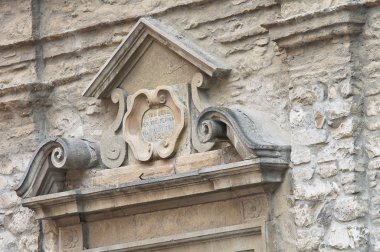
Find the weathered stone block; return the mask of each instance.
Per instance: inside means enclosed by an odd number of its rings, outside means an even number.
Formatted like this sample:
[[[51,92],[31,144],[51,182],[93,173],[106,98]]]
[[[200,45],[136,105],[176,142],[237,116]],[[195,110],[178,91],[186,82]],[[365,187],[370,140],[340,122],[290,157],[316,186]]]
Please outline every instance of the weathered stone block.
[[[30,231],[34,229],[36,229],[37,223],[34,222],[34,212],[31,210],[27,208],[22,207],[17,211],[13,213],[9,224],[8,223],[8,228],[14,235],[20,234],[26,231]]]
[[[368,80],[368,84],[366,85],[367,87],[365,91],[365,95],[368,96],[376,95],[380,93],[380,84],[377,79],[372,79],[374,80]]]
[[[10,45],[17,42],[31,39],[32,35],[32,23],[30,3],[29,1],[21,0],[17,1],[5,1],[0,4],[0,16],[2,16],[2,24],[3,28],[2,31],[2,35],[0,39],[0,45]]]
[[[290,112],[289,117],[290,123],[293,128],[302,127],[304,127],[308,125],[312,122],[312,115],[307,111],[300,107],[293,107]]]
[[[351,117],[350,117],[341,122],[339,126],[331,131],[332,132],[332,136],[336,139],[344,138],[345,137],[349,137],[353,136],[354,133],[358,125],[358,124],[357,120]]]
[[[292,170],[293,180],[296,181],[305,181],[310,180],[313,176],[315,170],[313,166],[310,164],[302,164],[300,165],[294,166]]]
[[[295,206],[293,208],[295,221],[296,225],[302,227],[306,227],[312,224],[314,219],[314,213],[313,208],[310,204],[302,202],[297,202]]]
[[[367,116],[374,116],[380,114],[380,96],[378,95],[374,96],[372,96],[367,98],[366,111]]]
[[[0,195],[0,205],[2,209],[8,209],[14,207],[20,203],[20,199],[13,190],[9,192],[2,192]]]
[[[324,143],[327,141],[328,133],[326,130],[309,128],[310,129],[302,129],[294,130],[292,133],[292,139],[291,139],[293,144],[312,145],[317,144]]]
[[[334,141],[330,141],[328,145],[323,148],[322,149],[318,154],[318,162],[324,162],[331,161],[339,159],[343,159],[348,157],[352,154],[354,153],[355,149],[354,139],[350,138],[346,138],[348,139],[336,140]]]
[[[354,156],[351,156],[341,159],[338,160],[338,167],[340,171],[356,171],[363,170],[362,166],[361,168],[360,166],[355,159]]]
[[[367,154],[368,154],[369,158],[373,158],[379,156],[380,156],[380,136],[372,135],[368,137],[367,136],[367,140],[365,145]]]
[[[352,99],[347,99],[345,100],[335,100],[327,104],[327,115],[329,120],[332,120],[344,117],[349,115],[351,111],[352,105]]]
[[[380,130],[380,116],[374,116],[367,118],[367,120],[365,122],[366,128],[373,131],[378,130]]]
[[[326,228],[327,227],[329,227],[331,223],[333,213],[333,204],[331,201],[327,201],[329,202],[324,203],[323,207],[320,210],[317,216],[317,223],[318,223]]]
[[[317,168],[317,172],[321,178],[328,178],[334,176],[338,173],[338,169],[336,163],[334,162],[331,162],[327,163],[322,163],[318,164]]]
[[[305,200],[320,200],[324,198],[328,195],[334,197],[334,193],[335,195],[338,186],[332,183],[319,180],[314,180],[314,181],[307,183],[303,182],[303,183],[299,182],[295,184],[294,189],[294,195],[296,199]]]
[[[372,170],[376,169],[380,169],[380,157],[379,157],[369,160],[368,167],[368,169]]]
[[[11,233],[7,231],[0,231],[0,251],[4,251],[15,252],[19,251],[18,249],[17,242],[18,244],[17,237],[15,236]]]
[[[347,173],[342,173],[341,176],[341,181],[342,185],[344,185],[348,183],[352,183],[356,181],[357,179],[358,174],[355,172],[345,172]]]
[[[291,102],[300,104],[305,106],[314,104],[317,101],[322,101],[324,97],[324,91],[323,87],[315,85],[311,87],[299,86],[297,86],[290,91],[289,95]]]
[[[366,251],[367,248],[369,229],[361,225],[355,226],[345,226],[336,222],[334,222],[329,231],[326,238],[327,244],[333,248],[340,250],[345,250],[352,249],[356,251]]]
[[[368,206],[366,201],[364,201],[357,197],[351,196],[353,197],[346,197],[338,198],[335,205],[334,210],[334,215],[337,220],[345,222],[354,220],[365,216],[368,211]]]
[[[349,236],[347,228],[343,226],[336,223],[334,223],[331,227],[327,234],[327,239],[326,237],[327,244],[331,247],[341,250],[348,249],[350,246],[350,236]]]
[[[292,160],[293,164],[298,165],[298,164],[310,162],[311,158],[310,148],[305,146],[300,145],[296,145],[292,147],[291,158],[291,162]]]
[[[318,226],[314,226],[308,229],[298,230],[297,233],[297,247],[298,251],[310,251],[318,249],[319,245],[321,244],[324,233],[325,232],[323,228]]]

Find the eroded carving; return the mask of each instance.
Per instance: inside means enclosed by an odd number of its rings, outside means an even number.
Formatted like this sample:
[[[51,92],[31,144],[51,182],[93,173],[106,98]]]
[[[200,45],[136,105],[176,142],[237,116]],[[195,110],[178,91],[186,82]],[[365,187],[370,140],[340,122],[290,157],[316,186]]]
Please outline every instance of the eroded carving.
[[[289,159],[290,146],[279,144],[273,141],[275,138],[263,133],[264,129],[258,122],[254,121],[245,113],[238,109],[233,109],[222,107],[211,107],[204,110],[200,115],[197,122],[197,135],[202,143],[222,141],[229,141],[236,149],[240,156],[244,159],[250,159],[258,157],[262,157],[281,158],[285,160]]]
[[[185,112],[184,107],[176,98],[173,94],[170,87],[166,86],[161,86],[154,90],[149,90],[145,89],[141,90],[134,95],[132,99],[132,108],[125,114],[123,121],[123,136],[130,146],[134,154],[135,158],[141,161],[147,161],[156,156],[162,158],[169,158],[174,152],[178,138],[185,125]]]
[[[82,250],[83,248],[83,238],[82,229],[81,225],[75,225],[77,226],[73,226],[60,228],[60,251],[64,251],[65,252]]]
[[[122,123],[123,117],[126,110],[126,95],[125,91],[119,88],[117,88],[112,91],[111,95],[111,99],[113,103],[118,103],[119,107],[117,115],[115,119],[110,126],[109,129],[104,131],[102,135],[100,151],[101,155],[102,162],[109,168],[116,168],[122,165],[126,157],[127,153],[126,148],[126,144],[122,137],[116,134],[120,127]]]
[[[66,173],[67,169],[84,169],[94,167],[99,163],[98,154],[98,147],[96,143],[83,139],[50,138],[43,142],[34,154],[22,181],[16,191],[19,196],[24,198],[29,197],[62,191],[64,188],[64,182],[66,178]]]
[[[268,204],[265,196],[261,195],[253,197],[247,197],[242,199],[242,205],[243,215],[244,219],[248,220],[252,219],[257,218],[264,215],[267,211],[267,206]]]

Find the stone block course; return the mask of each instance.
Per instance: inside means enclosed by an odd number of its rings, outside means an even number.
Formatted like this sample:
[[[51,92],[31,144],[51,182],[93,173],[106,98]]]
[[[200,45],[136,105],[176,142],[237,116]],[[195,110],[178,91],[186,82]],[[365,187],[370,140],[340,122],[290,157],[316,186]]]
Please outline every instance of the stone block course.
[[[271,120],[285,131],[292,144],[289,190],[283,193],[292,203],[271,221],[286,234],[286,223],[294,233],[284,235],[286,241],[278,241],[276,252],[281,250],[283,244],[290,244],[299,251],[380,251],[380,222],[370,221],[379,219],[380,203],[379,195],[380,143],[380,14],[379,1],[327,1],[288,0],[284,1],[207,1],[203,0],[159,1],[64,1],[60,2],[40,1],[40,10],[32,10],[34,1],[17,0],[0,2],[0,22],[3,29],[0,38],[0,170],[0,251],[38,251],[39,224],[35,221],[33,212],[20,206],[20,200],[13,191],[22,177],[32,153],[40,141],[47,136],[82,137],[98,139],[117,111],[116,106],[108,101],[82,97],[81,93],[141,15],[150,15],[175,29],[202,49],[221,58],[232,70],[227,80],[208,91],[210,103],[216,106],[242,106],[271,114]],[[308,21],[314,29],[300,31],[304,40],[292,47],[292,37],[285,43],[273,41],[270,28],[264,28],[260,25],[279,21],[285,30],[292,17]],[[338,13],[341,8],[349,12],[348,22],[356,22],[363,6],[365,23],[360,28],[335,29],[335,33],[327,34],[327,26],[318,27],[320,18]],[[59,235],[57,230],[44,221],[42,231],[52,237]],[[57,249],[51,238],[44,243],[46,251]],[[291,27],[287,32],[296,34],[297,27]],[[342,20],[333,18],[332,26]],[[37,18],[40,14],[39,27],[35,27]],[[294,215],[294,221],[286,215]]]

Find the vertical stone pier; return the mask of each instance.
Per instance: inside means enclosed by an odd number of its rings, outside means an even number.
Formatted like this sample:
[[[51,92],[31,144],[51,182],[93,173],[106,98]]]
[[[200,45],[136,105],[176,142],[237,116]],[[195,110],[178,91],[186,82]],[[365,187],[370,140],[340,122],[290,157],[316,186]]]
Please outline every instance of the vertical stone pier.
[[[352,251],[369,251],[368,199],[370,192],[366,185],[366,173],[367,154],[375,156],[364,149],[366,135],[363,120],[364,103],[367,98],[363,98],[365,85],[361,78],[360,38],[366,18],[366,6],[347,4],[315,11],[309,14],[297,13],[274,23],[263,25],[269,30],[270,36],[280,48],[286,49],[290,81],[289,86],[291,137],[292,152],[291,159],[293,167],[292,169],[294,206],[291,210],[294,214],[297,233],[297,250],[302,251],[333,251],[337,250]],[[303,6],[296,6],[297,1],[287,1],[282,5],[284,17]],[[290,2],[294,2],[292,11]]]

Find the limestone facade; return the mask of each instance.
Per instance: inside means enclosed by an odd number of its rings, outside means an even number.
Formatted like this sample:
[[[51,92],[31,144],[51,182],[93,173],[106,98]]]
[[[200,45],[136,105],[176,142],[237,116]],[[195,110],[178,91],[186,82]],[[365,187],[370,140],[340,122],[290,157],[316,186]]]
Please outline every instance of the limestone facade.
[[[133,1],[117,0],[85,1],[7,0],[0,3],[0,22],[2,29],[0,40],[0,223],[0,251],[145,251],[153,248],[157,251],[226,251],[355,251],[380,251],[379,195],[380,137],[380,0],[320,0],[224,0],[220,1],[198,0],[149,0]],[[134,105],[138,92],[152,98],[157,86],[172,85],[165,97],[172,100],[171,111],[178,108],[166,127],[179,131],[166,144],[175,148],[168,154],[138,141],[135,150],[130,147],[135,143],[124,114]],[[112,82],[99,77],[118,55],[114,54],[142,17],[157,21],[173,39],[161,34],[162,45],[153,43],[132,74],[120,75],[126,69],[110,70]],[[16,195],[41,145],[59,142],[64,146],[79,146],[83,153],[72,163],[89,169],[73,169],[49,176],[55,187],[44,187],[46,171],[41,171],[33,187],[25,186],[26,197],[22,199]],[[228,128],[224,143],[207,143],[207,133],[201,143],[195,141],[197,119],[206,123],[213,119],[222,121]],[[123,139],[125,159],[107,161],[106,146],[118,142]],[[218,107],[240,111],[264,130],[255,131],[224,110],[208,109]],[[282,157],[274,161],[259,151],[258,144],[267,141],[275,143],[270,149]],[[126,92],[125,107],[121,106],[120,98],[112,97],[113,84]],[[272,147],[290,145],[290,163],[282,155],[284,149]],[[161,138],[142,128],[144,140]],[[141,148],[150,154],[143,157],[134,154]],[[104,92],[92,91],[93,83],[97,87],[104,85]],[[90,142],[70,142],[83,137]],[[273,173],[274,162],[282,169]],[[143,120],[142,116],[130,115],[135,120]],[[107,231],[105,236],[96,234],[103,229]],[[141,108],[145,102],[140,101],[136,107]],[[204,243],[191,243],[204,238]],[[169,241],[177,242],[173,248]],[[186,106],[178,105],[177,99]]]

